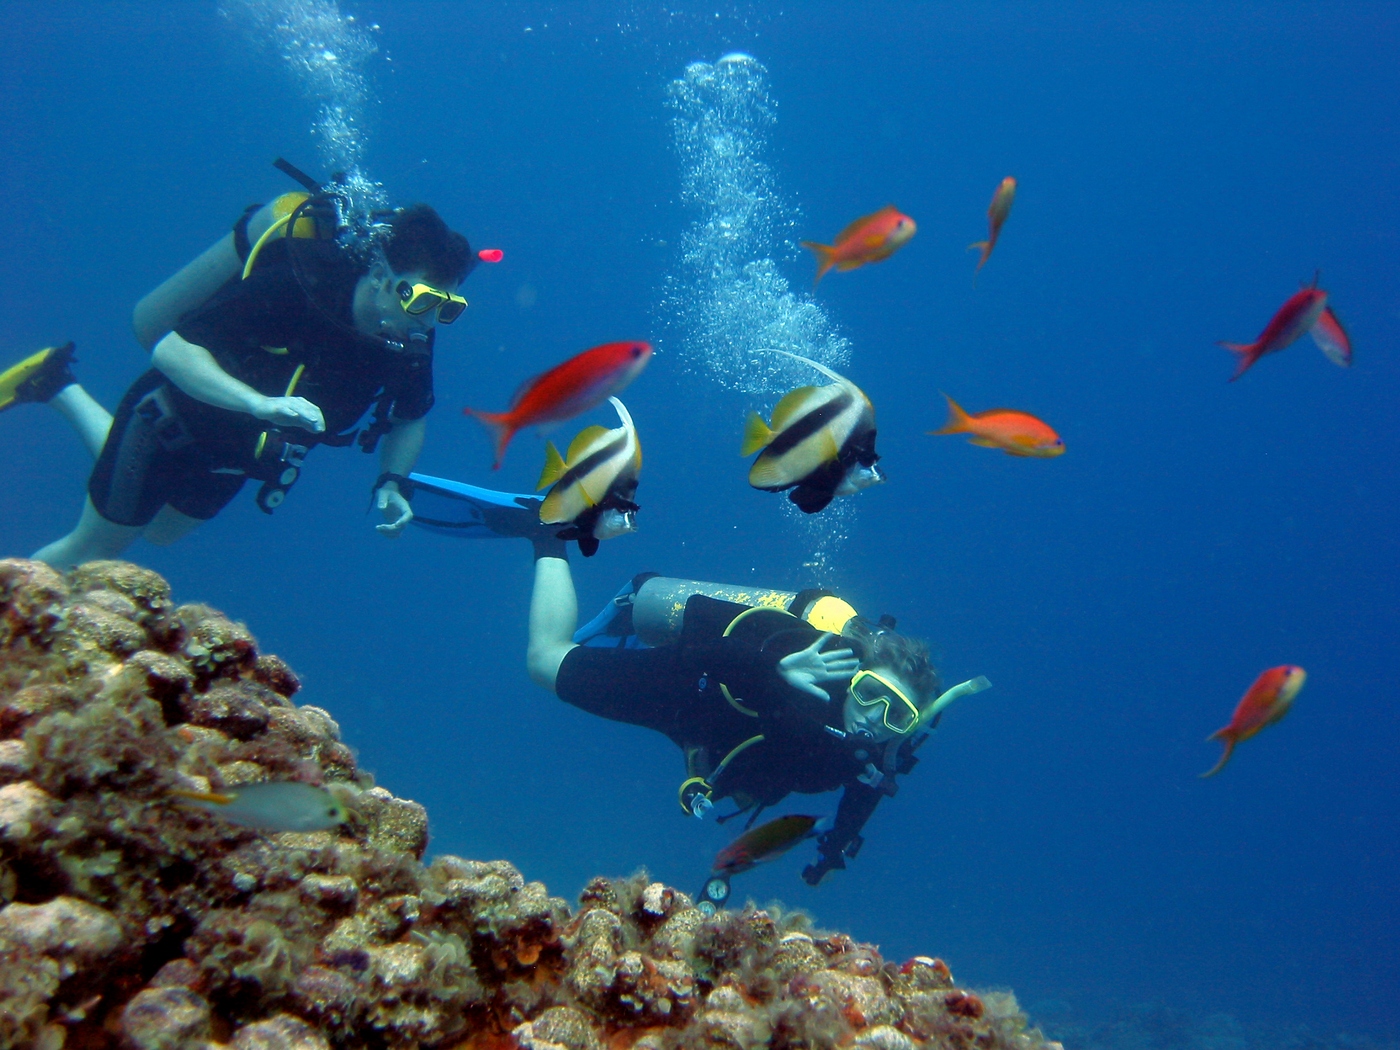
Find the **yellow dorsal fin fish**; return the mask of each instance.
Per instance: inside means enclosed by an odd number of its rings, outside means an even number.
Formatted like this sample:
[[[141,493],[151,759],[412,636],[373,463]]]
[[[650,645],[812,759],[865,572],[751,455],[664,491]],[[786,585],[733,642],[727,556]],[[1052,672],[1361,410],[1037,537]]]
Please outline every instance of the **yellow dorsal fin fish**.
[[[235,799],[236,795],[214,792],[202,792],[184,789],[172,789],[168,792],[173,797],[184,800],[222,805],[230,805]]]
[[[756,412],[751,412],[746,423],[741,455],[746,457],[771,443],[775,434]]]
[[[561,489],[556,489],[548,494],[540,508],[540,521],[546,524],[560,524],[570,519],[563,509],[566,496],[576,488],[587,507],[595,506],[597,501],[582,484],[577,482]]]
[[[555,483],[566,471],[566,462],[552,442],[547,441],[544,466],[535,490],[541,490]]]
[[[792,390],[781,399],[775,407],[772,414],[771,428],[775,431],[780,431],[786,427],[794,417],[798,415],[810,397],[819,389],[814,386],[804,386]]]
[[[601,437],[606,437],[610,433],[607,428],[600,425],[593,425],[586,428],[575,437],[569,446],[566,458],[567,463],[571,466],[576,464],[582,457],[587,448]]]

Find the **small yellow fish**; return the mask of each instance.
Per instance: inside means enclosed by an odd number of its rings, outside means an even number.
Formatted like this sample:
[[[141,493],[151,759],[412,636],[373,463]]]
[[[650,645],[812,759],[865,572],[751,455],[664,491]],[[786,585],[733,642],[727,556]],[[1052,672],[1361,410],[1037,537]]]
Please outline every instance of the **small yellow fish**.
[[[1014,200],[1017,184],[1014,177],[1008,176],[999,184],[988,210],[989,236],[987,240],[976,242],[970,245],[968,249],[981,251],[976,273],[985,265],[996,244],[1002,227],[1011,209]]]
[[[266,832],[306,832],[332,829],[345,822],[349,816],[348,808],[326,789],[296,781],[272,781],[249,784],[219,792],[199,792],[177,789],[169,793],[178,800],[202,808],[234,824]]]

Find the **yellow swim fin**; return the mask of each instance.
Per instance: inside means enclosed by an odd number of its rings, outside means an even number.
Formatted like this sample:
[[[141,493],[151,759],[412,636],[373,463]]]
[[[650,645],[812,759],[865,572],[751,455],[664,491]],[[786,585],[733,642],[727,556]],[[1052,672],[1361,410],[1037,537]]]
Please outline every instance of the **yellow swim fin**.
[[[68,366],[73,360],[74,343],[70,342],[61,346],[45,348],[0,373],[0,412],[16,404],[31,402],[46,402],[63,388],[75,381]]]

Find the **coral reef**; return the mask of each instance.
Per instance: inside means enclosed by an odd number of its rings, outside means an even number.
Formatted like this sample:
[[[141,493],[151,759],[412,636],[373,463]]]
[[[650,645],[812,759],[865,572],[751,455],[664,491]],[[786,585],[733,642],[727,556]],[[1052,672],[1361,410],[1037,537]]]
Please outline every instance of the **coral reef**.
[[[423,808],[370,784],[325,709],[292,704],[298,681],[282,660],[260,653],[248,629],[201,605],[175,606],[161,577],[125,562],[91,562],[65,577],[34,561],[0,560],[0,1046],[150,1050],[451,1047],[460,1050],[645,1050],[854,1047],[875,1050],[1033,1050],[1049,1046],[1006,993],[977,995],[958,987],[945,963],[921,956],[898,966],[844,935],[813,930],[803,915],[751,906],[705,918],[685,895],[641,875],[590,882],[574,910],[505,862],[439,857],[424,865],[428,823]],[[341,796],[353,817],[337,831],[261,835],[179,802],[172,792],[222,790],[265,779],[301,779]]]

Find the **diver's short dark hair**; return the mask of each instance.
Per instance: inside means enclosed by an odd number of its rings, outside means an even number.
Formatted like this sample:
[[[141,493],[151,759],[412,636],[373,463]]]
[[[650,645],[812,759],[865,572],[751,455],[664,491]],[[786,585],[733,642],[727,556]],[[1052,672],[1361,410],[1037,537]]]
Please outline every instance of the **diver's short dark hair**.
[[[857,619],[842,630],[843,638],[853,643],[863,669],[889,671],[915,692],[919,706],[924,707],[940,693],[940,680],[933,666],[927,644],[919,639],[900,634],[891,628]]]
[[[382,244],[386,259],[396,273],[421,272],[433,283],[455,286],[470,272],[477,262],[466,237],[452,230],[431,206],[419,203],[396,211],[388,221],[392,231]]]

